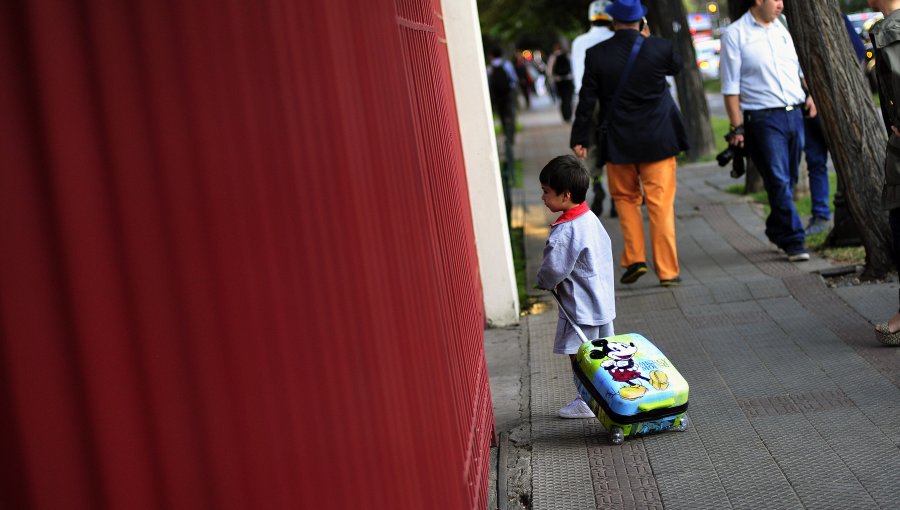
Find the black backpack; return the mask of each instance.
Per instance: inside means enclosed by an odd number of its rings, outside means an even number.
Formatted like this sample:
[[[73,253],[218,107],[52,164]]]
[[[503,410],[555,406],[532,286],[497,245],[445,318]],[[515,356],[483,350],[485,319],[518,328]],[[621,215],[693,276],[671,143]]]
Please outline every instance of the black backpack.
[[[492,65],[490,74],[488,78],[489,92],[491,98],[494,103],[502,103],[508,99],[511,90],[510,79],[502,65]]]
[[[557,77],[564,77],[572,73],[572,69],[570,61],[568,57],[565,53],[560,53],[556,58],[552,70],[553,75]]]

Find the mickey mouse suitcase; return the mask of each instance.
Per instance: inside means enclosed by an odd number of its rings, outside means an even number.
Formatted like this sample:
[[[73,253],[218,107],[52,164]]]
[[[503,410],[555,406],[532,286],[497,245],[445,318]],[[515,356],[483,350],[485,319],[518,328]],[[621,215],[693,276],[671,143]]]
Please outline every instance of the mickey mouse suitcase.
[[[560,304],[560,309],[584,342],[579,349],[573,362],[573,369],[580,382],[579,393],[608,432],[612,443],[621,444],[625,438],[672,429],[685,431],[689,423],[687,414],[689,386],[686,381],[665,356],[650,340],[637,333],[630,333],[589,341]]]

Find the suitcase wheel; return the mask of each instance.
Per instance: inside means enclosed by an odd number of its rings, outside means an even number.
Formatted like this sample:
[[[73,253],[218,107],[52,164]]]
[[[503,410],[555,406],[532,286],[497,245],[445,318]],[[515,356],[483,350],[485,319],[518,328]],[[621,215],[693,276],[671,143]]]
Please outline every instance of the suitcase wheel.
[[[680,422],[678,426],[674,428],[679,431],[684,431],[689,427],[690,423],[690,421],[687,414],[685,413],[682,417]]]
[[[613,427],[610,433],[610,440],[612,444],[619,445],[623,443],[624,439],[624,433],[622,428],[618,427]]]

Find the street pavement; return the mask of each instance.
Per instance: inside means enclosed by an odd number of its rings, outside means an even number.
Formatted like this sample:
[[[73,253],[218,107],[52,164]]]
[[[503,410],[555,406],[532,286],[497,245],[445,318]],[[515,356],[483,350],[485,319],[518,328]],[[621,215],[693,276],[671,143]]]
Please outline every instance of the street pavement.
[[[500,445],[491,453],[494,470],[488,508],[581,509],[900,508],[900,350],[876,343],[871,323],[889,317],[897,308],[897,282],[830,288],[822,275],[835,266],[814,254],[811,262],[791,263],[765,239],[760,207],[723,190],[733,182],[727,171],[712,164],[679,165],[676,204],[676,229],[683,286],[662,289],[652,271],[631,286],[616,284],[617,333],[639,332],[658,344],[690,384],[689,429],[632,439],[616,447],[596,419],[566,420],[557,417],[557,410],[575,397],[568,357],[551,354],[557,314],[552,298],[537,290],[529,291],[535,302],[518,327],[486,330],[486,351]],[[553,215],[542,205],[537,175],[550,158],[567,152],[569,124],[563,124],[556,107],[537,99],[532,110],[520,113],[523,130],[517,141],[517,156],[524,162],[524,188],[514,192],[513,225],[524,228],[528,286],[531,290]],[[601,220],[612,239],[615,260],[621,256],[622,240],[618,220],[608,217],[608,207]],[[624,269],[616,267],[616,282]]]

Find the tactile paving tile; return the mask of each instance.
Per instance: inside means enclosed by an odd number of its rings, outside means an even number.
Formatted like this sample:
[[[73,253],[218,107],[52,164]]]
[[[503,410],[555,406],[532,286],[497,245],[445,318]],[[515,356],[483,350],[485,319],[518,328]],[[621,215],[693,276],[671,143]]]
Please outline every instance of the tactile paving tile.
[[[783,254],[774,252],[772,248],[749,233],[739,225],[722,205],[706,205],[699,207],[705,219],[725,240],[763,272],[776,278],[791,274],[796,274],[801,271],[793,264],[787,261]]]
[[[747,282],[747,286],[754,299],[762,299],[778,297],[789,297],[790,293],[781,280],[768,278],[768,279]]]
[[[718,282],[707,284],[707,286],[713,294],[717,303],[729,303],[749,300],[753,297],[745,283],[737,282]]]
[[[897,283],[885,284],[850,286],[830,289],[840,296],[845,303],[867,320],[873,323],[879,322],[897,312]]]
[[[874,341],[871,325],[834,293],[829,291],[819,276],[801,275],[785,279],[786,286],[801,304],[815,314],[817,320],[826,326],[863,358],[896,386],[900,387],[900,352],[896,349],[885,349]]]
[[[679,290],[674,296],[679,306],[683,309],[693,309],[707,305],[714,304],[715,300],[711,292],[704,286],[690,286]]]
[[[876,508],[875,502],[859,481],[837,454],[803,415],[786,415],[782,416],[765,416],[752,419],[751,421],[784,474],[804,505],[809,508]]]
[[[732,325],[730,317],[724,314],[717,314],[713,315],[704,315],[688,316],[687,319],[693,328],[698,329],[729,327]]]
[[[850,408],[837,410],[809,413],[807,417],[818,432],[854,474],[865,489],[881,508],[900,508],[900,483],[896,474],[900,471],[900,457],[897,453],[897,446],[878,429],[857,409]],[[879,467],[873,470],[873,466]]]
[[[582,420],[565,420],[557,417],[558,409],[574,398],[575,392],[568,357],[551,353],[557,320],[557,314],[555,308],[545,314],[528,316],[531,360],[532,464],[533,485],[532,509],[579,509],[595,508],[594,494],[590,483],[591,477],[585,442]]]
[[[702,470],[685,465],[685,470],[674,472],[664,473],[657,476],[657,484],[666,508],[700,510],[706,509],[719,510],[733,508],[717,475],[715,470]]]
[[[626,307],[633,310],[663,310],[674,309],[678,306],[672,293],[668,292],[655,292],[646,294],[626,296],[621,294],[617,295],[617,304],[624,308]]]
[[[650,466],[646,452],[640,439],[630,439],[619,445],[609,444],[608,434],[595,421],[585,427],[588,435],[587,444],[597,508],[610,509],[663,509],[653,472]]]

